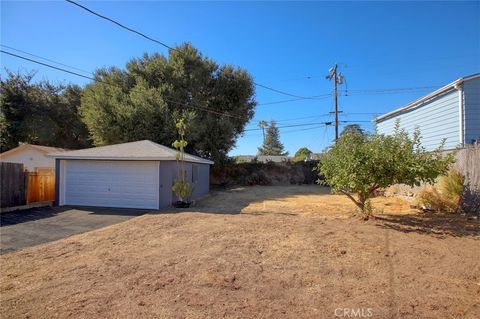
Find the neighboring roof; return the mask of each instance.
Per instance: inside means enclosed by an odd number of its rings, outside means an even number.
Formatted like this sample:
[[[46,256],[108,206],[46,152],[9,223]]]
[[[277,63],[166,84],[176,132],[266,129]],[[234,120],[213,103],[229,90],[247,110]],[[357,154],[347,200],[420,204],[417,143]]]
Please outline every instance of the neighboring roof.
[[[167,147],[148,140],[139,141],[91,148],[50,154],[49,156],[59,159],[80,159],[103,160],[176,160],[176,150]],[[186,153],[185,156],[185,161],[207,164],[214,164],[214,162]]]
[[[397,114],[409,109],[417,106],[422,103],[427,101],[445,92],[458,87],[465,82],[474,79],[480,78],[480,72],[472,75],[465,77],[460,78],[452,82],[429,94],[408,104],[394,110],[383,115],[379,116],[374,119],[375,122],[380,122]]]
[[[1,157],[8,156],[20,151],[29,149],[32,150],[36,150],[45,154],[46,154],[54,152],[60,152],[67,151],[67,149],[46,146],[36,145],[25,143],[23,143],[17,147],[7,151],[0,154]]]
[[[311,155],[310,153],[309,159],[312,160],[321,160],[325,155],[325,153],[312,153]]]
[[[261,156],[257,156],[257,160],[261,162],[275,162],[279,163],[288,161],[291,158],[288,156],[277,156],[259,155]]]

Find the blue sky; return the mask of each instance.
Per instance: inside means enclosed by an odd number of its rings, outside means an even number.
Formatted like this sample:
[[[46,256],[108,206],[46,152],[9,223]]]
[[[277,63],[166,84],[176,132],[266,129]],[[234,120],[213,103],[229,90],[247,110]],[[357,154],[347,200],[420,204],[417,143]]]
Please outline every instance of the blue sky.
[[[372,114],[382,114],[428,93],[434,89],[416,89],[423,87],[442,86],[462,76],[480,72],[480,2],[190,2],[155,2],[95,1],[79,3],[171,45],[189,41],[204,54],[223,64],[230,64],[244,68],[252,74],[256,82],[300,96],[312,96],[332,93],[332,83],[324,78],[331,66],[337,62],[347,80],[349,95],[339,97],[340,121],[358,122],[366,129],[372,130]],[[141,56],[145,51],[166,53],[166,49],[85,12],[64,1],[1,1],[1,44],[28,52],[86,70],[107,66],[123,67],[130,58]],[[247,125],[247,129],[256,128],[259,120],[277,120],[279,126],[332,121],[333,99],[304,100],[261,105],[267,103],[293,99],[258,87],[256,93],[258,104],[254,120]],[[333,126],[314,125],[281,128],[281,140],[291,154],[304,145],[314,151],[320,151],[330,144],[334,135]],[[37,77],[59,82],[71,82],[83,85],[89,81],[1,54],[1,66],[9,69],[38,70]],[[247,131],[231,154],[255,154],[262,141],[261,131]],[[407,89],[389,91],[382,89]]]

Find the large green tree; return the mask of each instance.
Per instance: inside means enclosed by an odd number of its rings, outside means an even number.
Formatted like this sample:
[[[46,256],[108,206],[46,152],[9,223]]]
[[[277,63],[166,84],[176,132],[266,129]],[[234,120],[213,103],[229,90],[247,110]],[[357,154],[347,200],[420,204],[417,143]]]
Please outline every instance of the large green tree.
[[[398,122],[394,134],[390,136],[375,134],[343,134],[337,142],[324,156],[317,169],[323,176],[327,185],[331,186],[333,191],[342,193],[349,197],[362,212],[369,214],[371,206],[367,204],[369,199],[374,196],[375,191],[380,188],[384,188],[396,184],[404,184],[412,186],[417,186],[424,182],[431,183],[440,175],[446,173],[453,160],[453,154],[443,155],[443,143],[435,151],[427,152],[421,145],[419,132],[415,131],[411,138],[405,131],[400,129]]]
[[[220,66],[188,44],[184,44],[169,52],[168,57],[160,54],[145,55],[140,58],[129,61],[124,70],[113,68],[97,70],[94,83],[87,85],[82,99],[81,114],[89,130],[95,145],[101,145],[147,139],[169,146],[176,138],[175,120],[181,117],[188,119],[189,129],[185,138],[190,142],[185,151],[216,160],[223,160],[243,131],[246,124],[253,116],[255,107],[253,78],[244,70],[227,65]]]
[[[86,147],[90,145],[88,138],[88,132],[78,113],[82,91],[81,87],[74,85],[55,85],[47,81],[33,82],[35,73],[31,72],[26,74],[16,73],[6,70],[6,78],[0,79],[0,134],[0,147],[2,152],[17,146],[19,142],[68,148],[73,149]]]
[[[275,121],[271,121],[267,129],[266,135],[262,146],[258,150],[258,154],[261,155],[279,156],[280,155],[288,155],[288,152],[285,152],[283,144],[280,141],[280,133]]]

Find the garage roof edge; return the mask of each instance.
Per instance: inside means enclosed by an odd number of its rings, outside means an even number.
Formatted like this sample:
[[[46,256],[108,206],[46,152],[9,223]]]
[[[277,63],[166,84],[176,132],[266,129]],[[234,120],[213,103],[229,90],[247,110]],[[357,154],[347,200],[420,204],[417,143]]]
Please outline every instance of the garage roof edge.
[[[65,159],[102,160],[121,160],[144,161],[150,160],[155,161],[175,161],[177,151],[168,147],[153,142],[148,140],[117,144],[78,150],[54,153],[47,154],[47,156],[59,159]],[[185,161],[187,162],[207,164],[211,165],[215,162],[200,157],[185,153]]]

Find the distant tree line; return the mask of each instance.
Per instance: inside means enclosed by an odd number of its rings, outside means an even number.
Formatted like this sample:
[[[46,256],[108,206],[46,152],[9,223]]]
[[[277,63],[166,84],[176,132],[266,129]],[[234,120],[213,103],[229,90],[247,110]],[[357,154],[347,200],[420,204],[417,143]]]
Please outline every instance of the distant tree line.
[[[170,147],[176,136],[175,121],[181,117],[187,119],[189,128],[186,138],[189,143],[184,151],[222,162],[244,130],[245,126],[253,116],[256,104],[253,79],[245,70],[228,65],[219,65],[187,43],[171,50],[168,56],[153,54],[129,61],[123,70],[115,67],[100,69],[95,72],[95,80],[82,88],[76,85],[56,85],[47,81],[33,82],[34,73],[21,74],[7,71],[6,78],[1,78],[0,121],[0,145],[2,152],[17,146],[21,142],[74,149],[147,139]]]
[[[35,73],[31,72],[26,74],[14,73],[7,70],[7,78],[0,81],[0,148],[2,152],[18,146],[19,142],[75,149],[87,147],[92,144],[89,140],[87,127],[82,121],[79,115],[79,109],[81,104],[82,88],[76,85],[56,85],[46,80],[38,82],[33,82]]]

